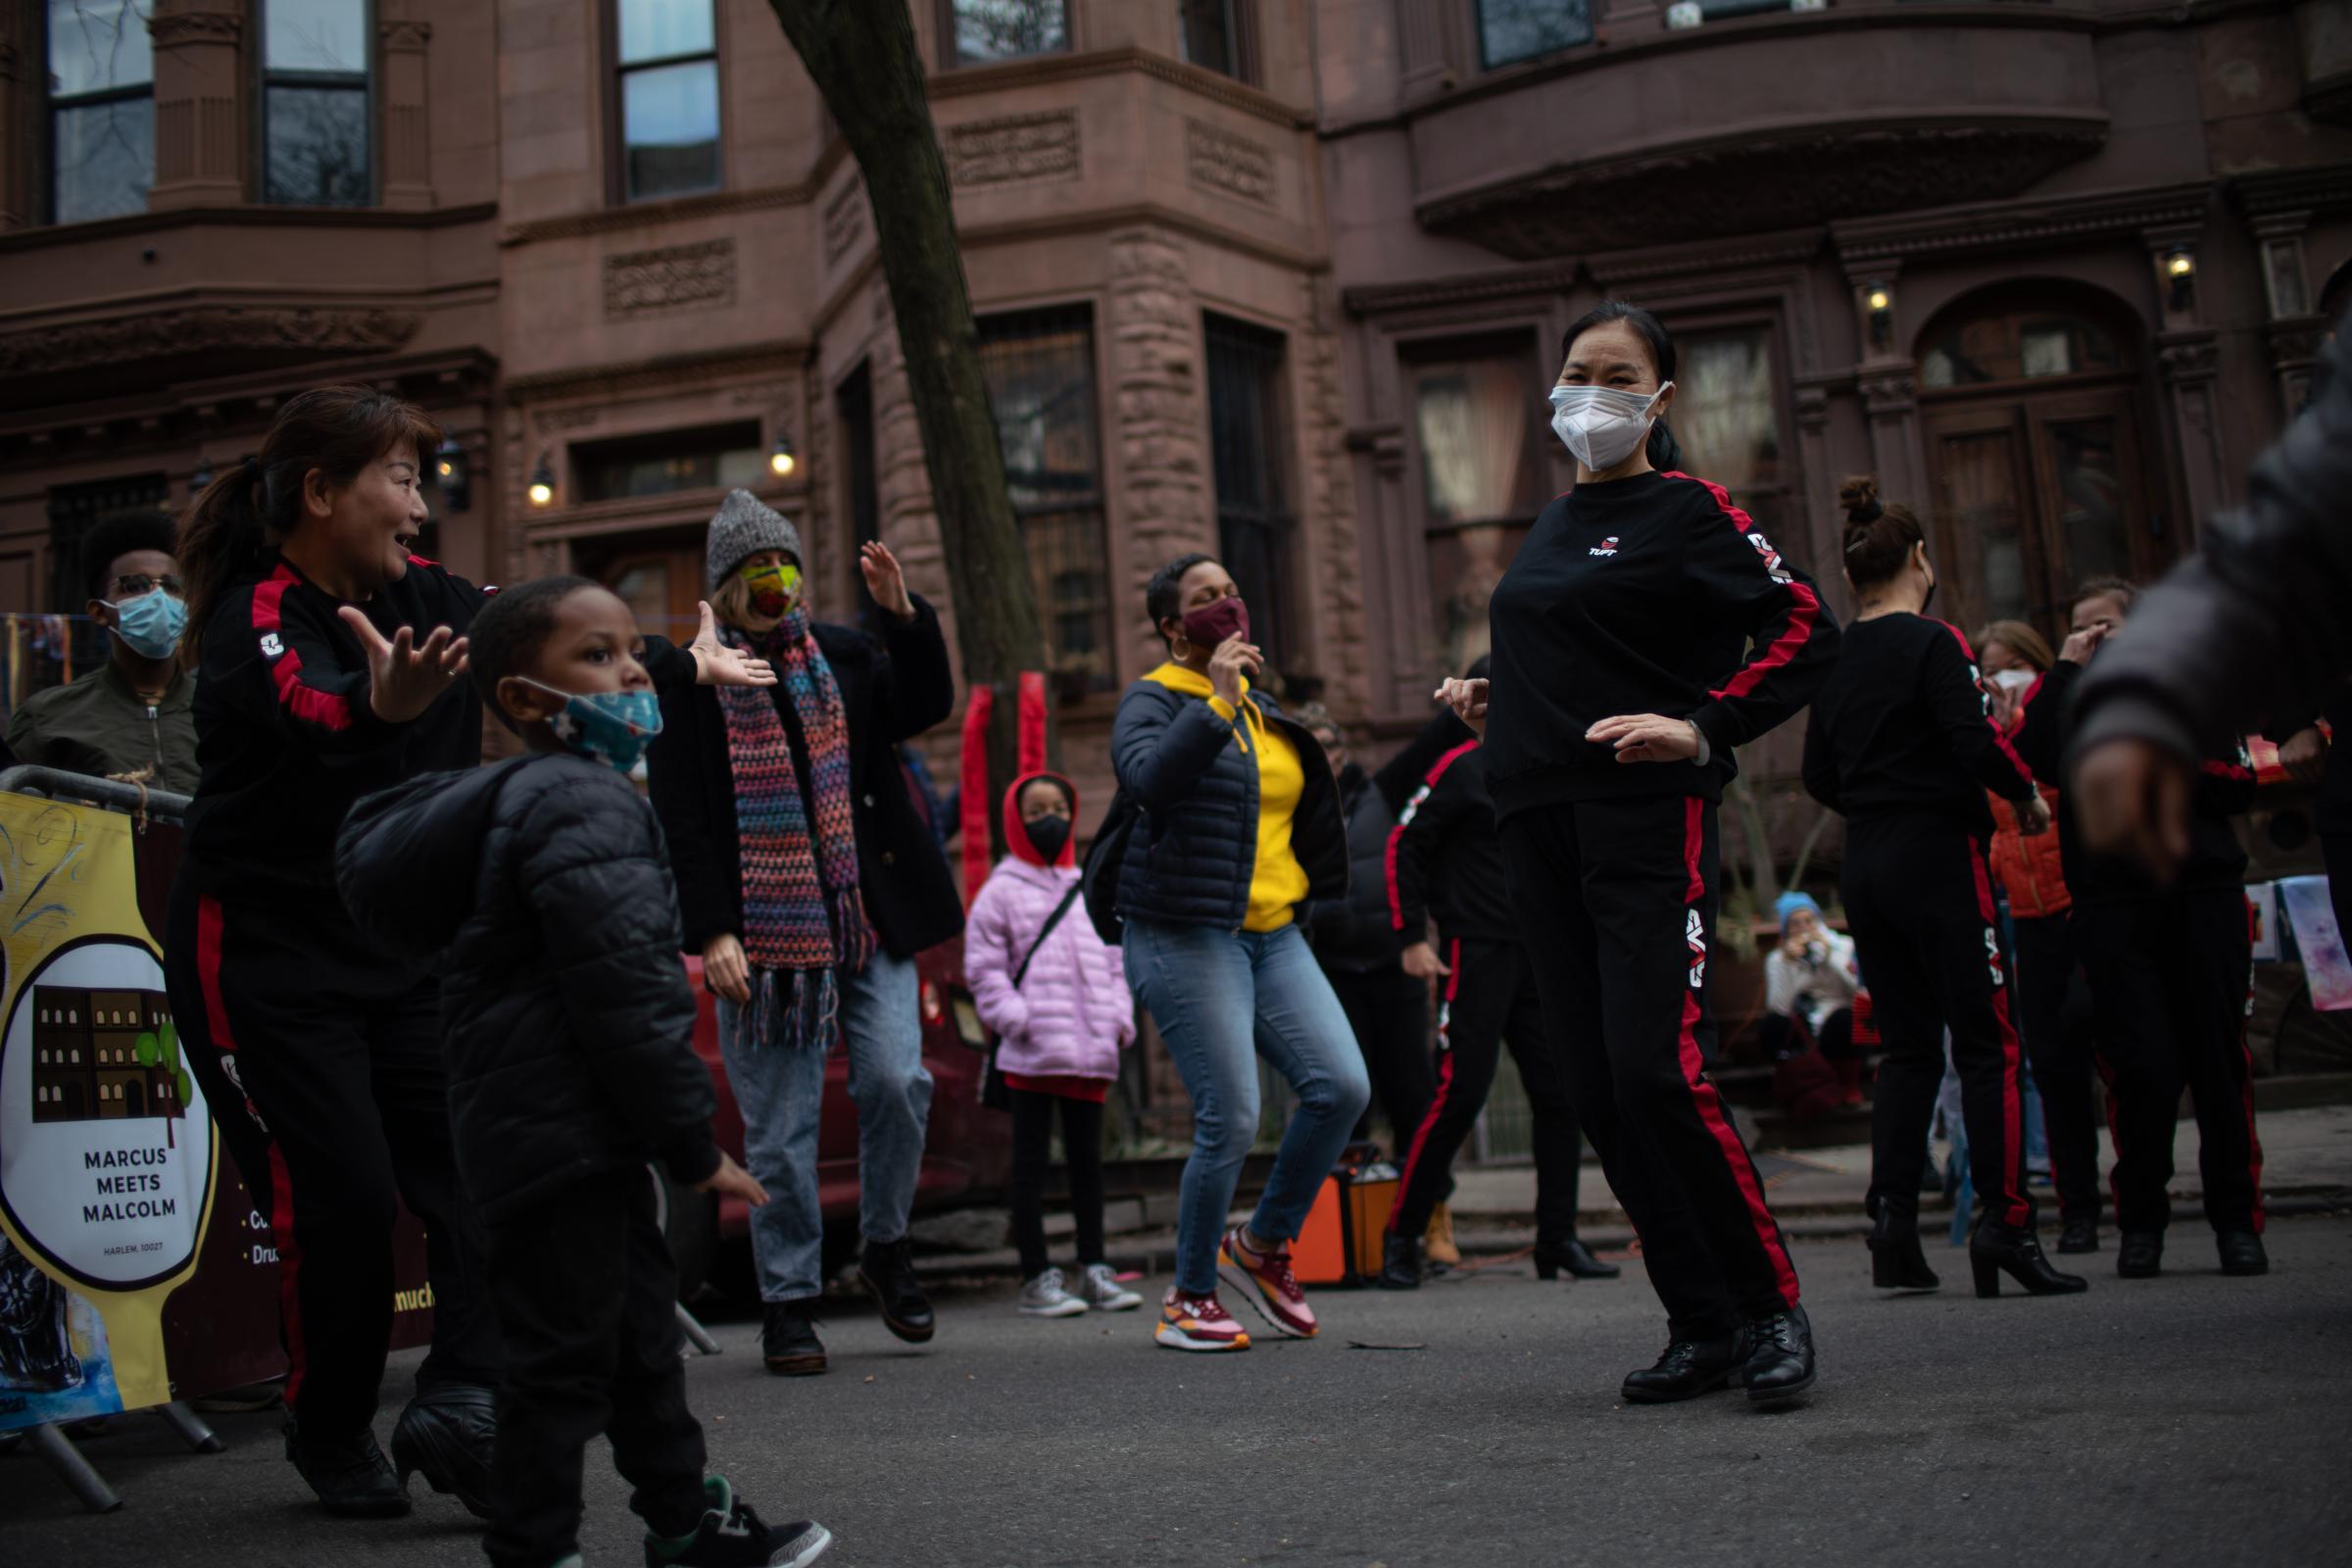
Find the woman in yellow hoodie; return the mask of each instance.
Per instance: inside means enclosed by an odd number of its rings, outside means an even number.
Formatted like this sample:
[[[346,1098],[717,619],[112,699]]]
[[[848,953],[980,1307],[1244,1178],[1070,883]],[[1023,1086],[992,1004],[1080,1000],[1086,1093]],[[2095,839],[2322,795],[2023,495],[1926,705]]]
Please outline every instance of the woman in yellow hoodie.
[[[1234,1287],[1279,1335],[1309,1339],[1319,1326],[1291,1270],[1288,1249],[1370,1095],[1367,1073],[1347,1017],[1294,920],[1299,903],[1346,895],[1348,858],[1336,780],[1320,743],[1250,683],[1263,665],[1238,587],[1211,557],[1182,556],[1152,575],[1146,606],[1170,657],[1123,695],[1113,729],[1112,760],[1119,785],[1141,811],[1129,838],[1113,905],[1123,923],[1124,971],[1139,1002],[1152,1012],[1194,1101],[1195,1144],[1180,1189],[1176,1277],[1154,1336],[1163,1347],[1196,1350],[1246,1349],[1250,1340],[1217,1300],[1219,1281]],[[1256,1135],[1261,1107],[1253,1054],[1263,1054],[1299,1097],[1261,1202],[1247,1225],[1223,1228],[1243,1163]]]

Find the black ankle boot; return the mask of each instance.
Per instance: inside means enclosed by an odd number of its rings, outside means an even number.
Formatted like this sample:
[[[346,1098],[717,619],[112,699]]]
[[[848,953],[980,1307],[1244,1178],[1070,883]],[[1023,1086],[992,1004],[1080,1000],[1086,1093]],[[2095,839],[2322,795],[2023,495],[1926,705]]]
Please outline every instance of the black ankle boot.
[[[495,1391],[479,1384],[445,1384],[420,1391],[404,1411],[395,1428],[390,1453],[404,1491],[411,1474],[421,1474],[435,1493],[454,1494],[476,1518],[490,1519],[493,1479],[492,1459],[497,1430]]]
[[[2060,1254],[2079,1254],[2096,1252],[2100,1248],[2099,1233],[2095,1214],[2080,1213],[2064,1217],[2056,1250]]]
[[[1418,1238],[1392,1234],[1385,1238],[1383,1267],[1375,1282],[1379,1288],[1387,1290],[1417,1290],[1422,1282],[1421,1249]]]
[[[1878,1289],[1899,1291],[1931,1291],[1940,1289],[1940,1279],[1924,1258],[1915,1215],[1898,1216],[1887,1208],[1882,1208],[1868,1244],[1872,1256],[1873,1285]]]
[[[918,1344],[928,1342],[935,1334],[935,1316],[912,1268],[910,1241],[904,1237],[892,1243],[867,1242],[859,1266],[859,1276],[878,1302],[886,1327],[902,1341]]]
[[[1999,1277],[2005,1271],[2033,1296],[2075,1294],[2088,1290],[2085,1278],[2059,1273],[2042,1252],[2034,1231],[1997,1223],[1988,1218],[1980,1222],[1968,1245],[1979,1298],[1997,1298],[2000,1293]]]
[[[1612,1279],[1621,1276],[1620,1266],[1597,1259],[1579,1239],[1571,1237],[1563,1242],[1549,1243],[1538,1240],[1533,1256],[1539,1280],[1551,1281],[1563,1270],[1577,1279]]]
[[[810,1376],[823,1374],[828,1366],[826,1351],[815,1330],[817,1301],[812,1298],[765,1304],[762,1337],[763,1361],[768,1372],[779,1376]]]
[[[2117,1275],[2122,1278],[2153,1278],[2160,1274],[2165,1234],[2160,1230],[2150,1231],[2125,1231],[2120,1234],[2117,1257]]]
[[[2260,1235],[2250,1231],[2230,1230],[2217,1233],[2217,1244],[2223,1274],[2233,1276],[2265,1275],[2269,1267],[2266,1249]]]
[[[1800,1304],[1751,1321],[1747,1329],[1751,1348],[1742,1374],[1750,1405],[1771,1407],[1794,1401],[1810,1391],[1817,1379],[1817,1367],[1808,1315]]]
[[[1744,1330],[1722,1338],[1704,1341],[1674,1339],[1652,1367],[1627,1374],[1620,1389],[1624,1397],[1631,1402],[1671,1402],[1691,1398],[1736,1385],[1748,1358],[1749,1343]]]
[[[370,1431],[365,1428],[347,1437],[322,1440],[305,1436],[289,1414],[283,1427],[287,1456],[329,1513],[346,1517],[393,1518],[410,1513],[410,1503],[406,1491]]]

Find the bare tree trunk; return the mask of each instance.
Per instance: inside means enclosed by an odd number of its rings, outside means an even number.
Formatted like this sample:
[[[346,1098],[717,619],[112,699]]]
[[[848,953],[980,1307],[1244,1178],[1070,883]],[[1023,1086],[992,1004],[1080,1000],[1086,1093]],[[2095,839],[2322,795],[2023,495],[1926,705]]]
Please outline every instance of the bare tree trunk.
[[[772,8],[830,110],[862,172],[921,438],[955,606],[958,647],[967,683],[993,685],[999,693],[989,740],[991,777],[1009,783],[1014,765],[1015,681],[1020,670],[1047,668],[1042,628],[977,351],[977,333],[955,229],[950,185],[928,105],[925,74],[906,0],[770,0]],[[1057,739],[1049,728],[1049,755],[1058,757]]]
[[[1734,777],[1726,792],[1740,824],[1744,843],[1748,886],[1759,912],[1770,910],[1782,891],[1761,806],[1743,771]]]

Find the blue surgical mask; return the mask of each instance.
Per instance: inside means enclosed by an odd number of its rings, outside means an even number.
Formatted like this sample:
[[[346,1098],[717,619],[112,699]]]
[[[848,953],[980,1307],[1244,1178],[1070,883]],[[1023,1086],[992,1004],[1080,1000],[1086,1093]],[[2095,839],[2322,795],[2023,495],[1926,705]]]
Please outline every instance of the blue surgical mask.
[[[111,606],[118,613],[117,634],[133,652],[146,659],[159,662],[172,658],[178,646],[188,618],[184,602],[160,589]]]
[[[550,722],[556,737],[575,753],[626,774],[636,766],[650,743],[663,728],[657,693],[649,689],[579,694],[565,692],[522,676],[527,685],[565,700],[565,707]]]

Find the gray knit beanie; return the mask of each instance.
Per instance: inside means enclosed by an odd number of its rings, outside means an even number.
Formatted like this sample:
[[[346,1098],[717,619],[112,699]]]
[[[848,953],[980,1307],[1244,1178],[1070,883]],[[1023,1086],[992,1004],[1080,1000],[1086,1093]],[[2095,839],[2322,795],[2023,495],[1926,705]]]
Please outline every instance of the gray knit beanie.
[[[707,548],[707,589],[714,595],[729,575],[748,558],[763,550],[781,550],[803,563],[802,541],[793,522],[739,487],[730,491],[710,523]]]

